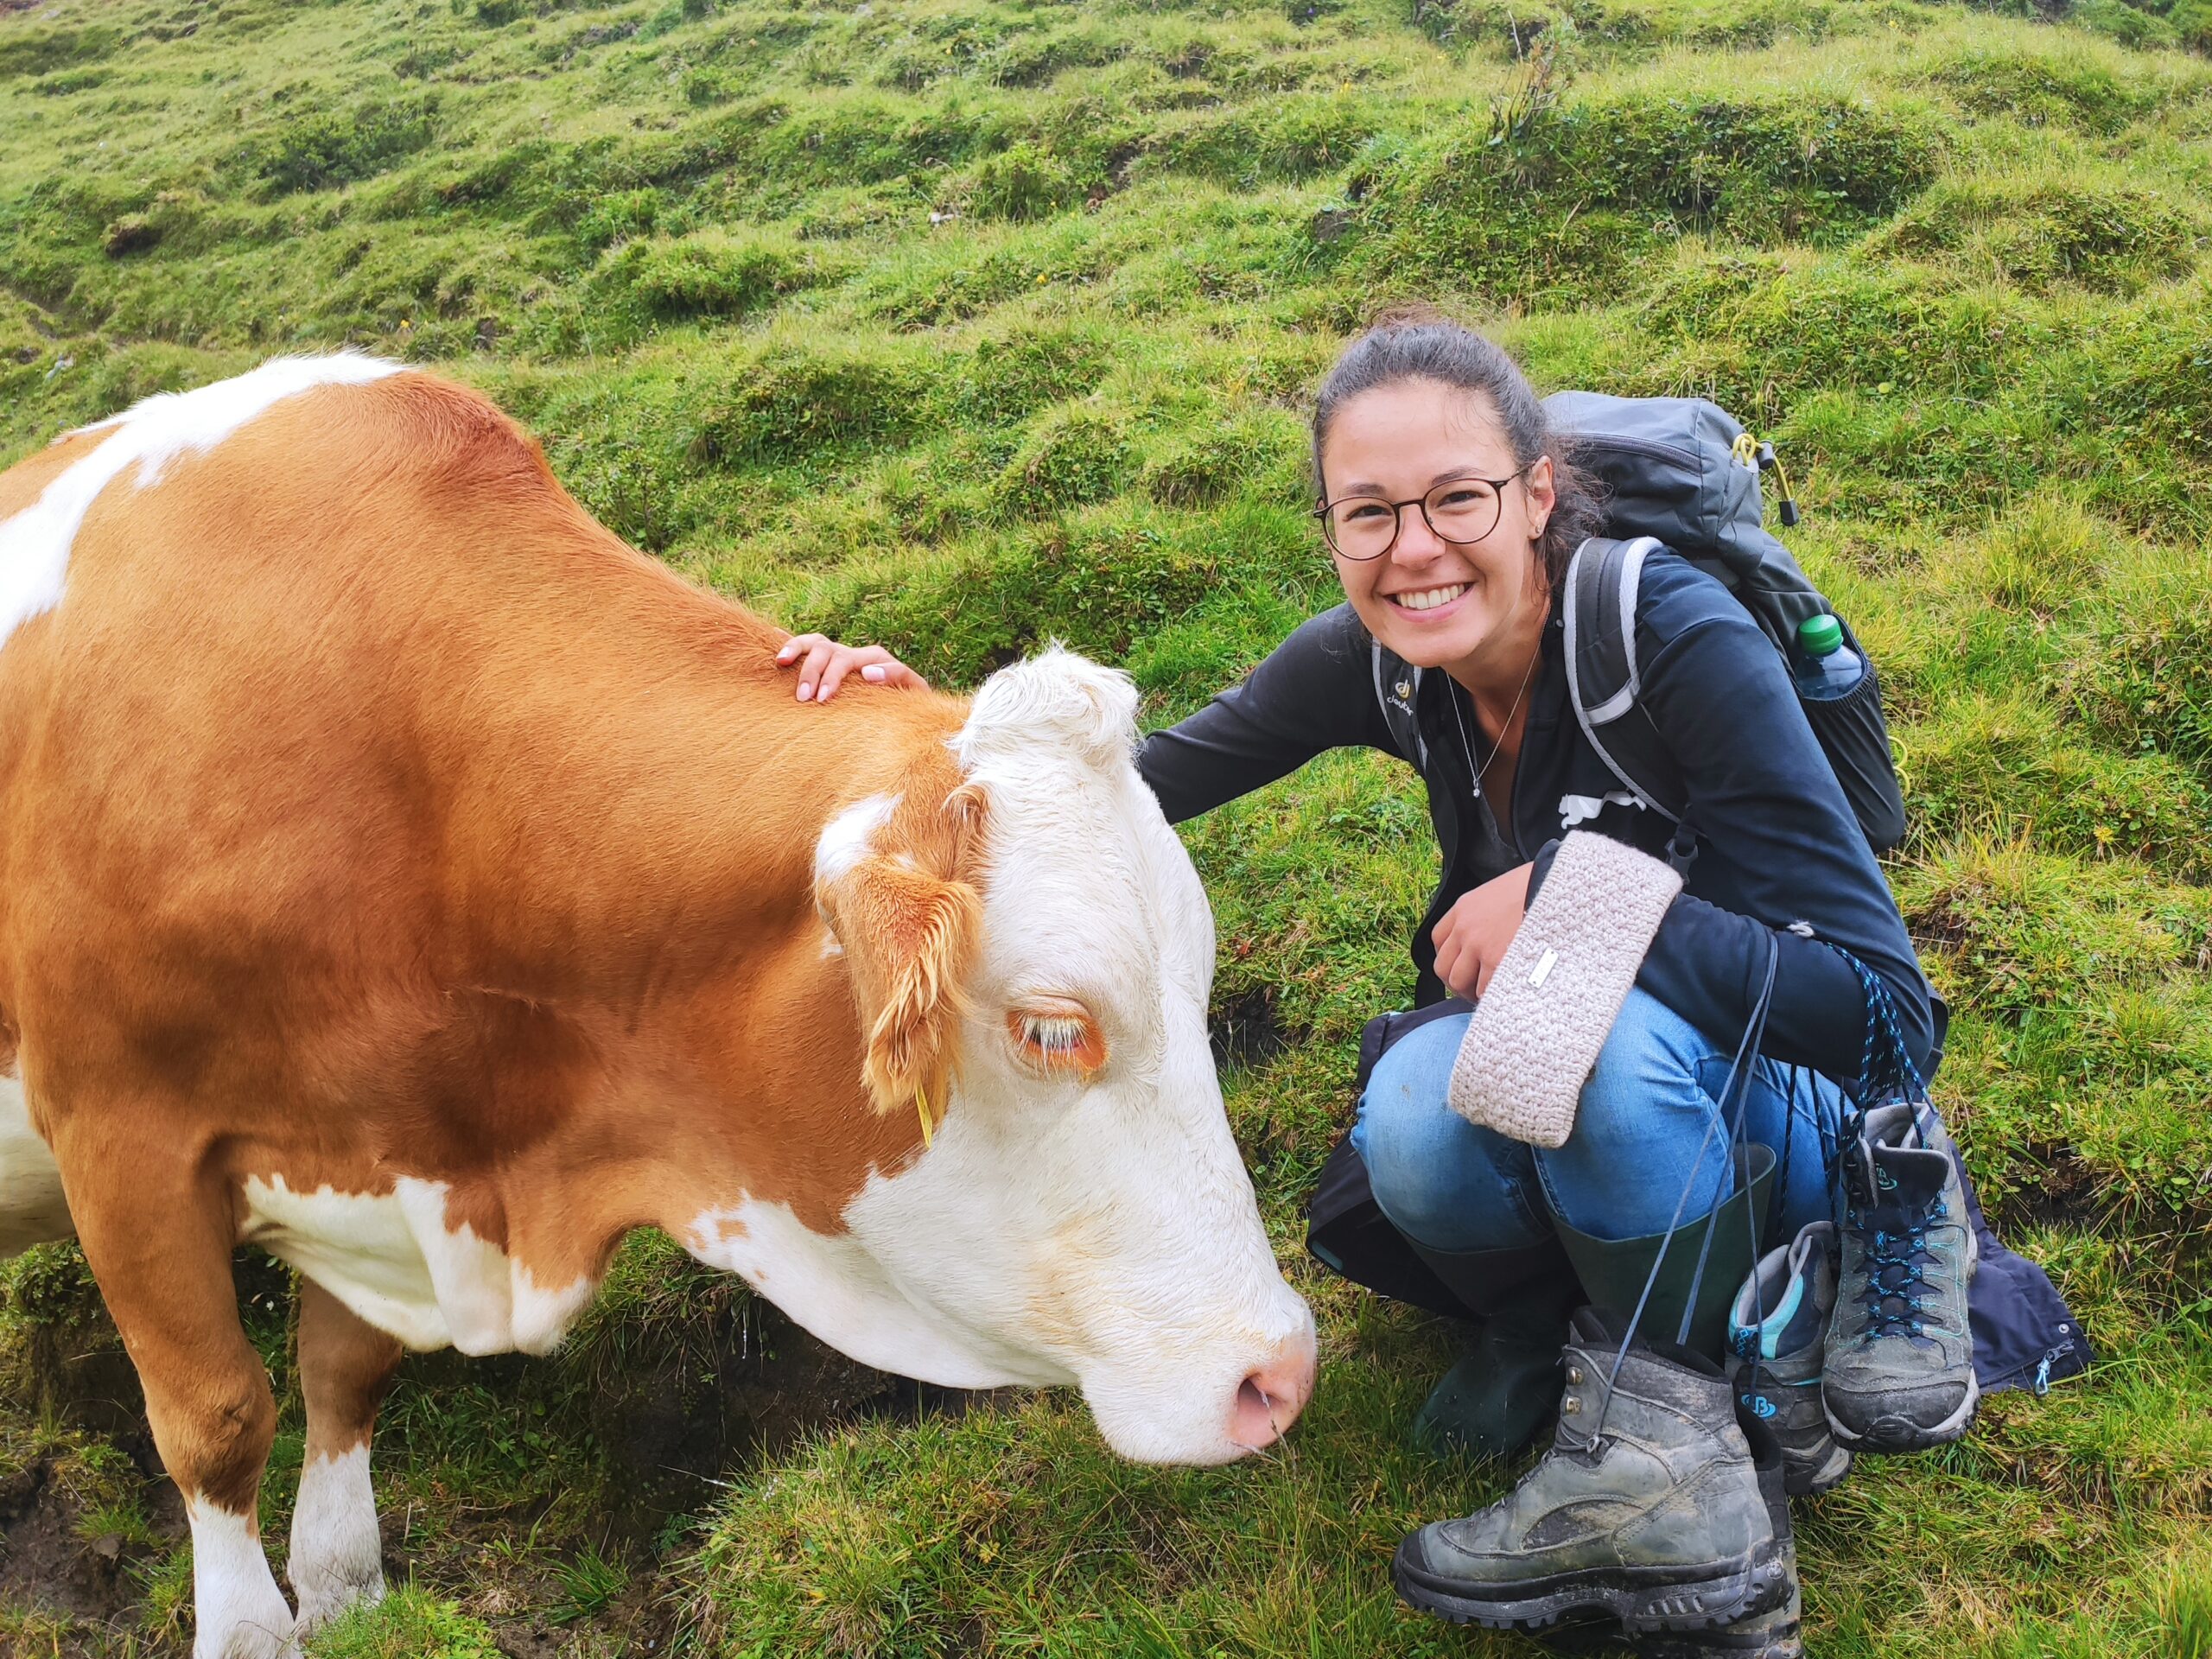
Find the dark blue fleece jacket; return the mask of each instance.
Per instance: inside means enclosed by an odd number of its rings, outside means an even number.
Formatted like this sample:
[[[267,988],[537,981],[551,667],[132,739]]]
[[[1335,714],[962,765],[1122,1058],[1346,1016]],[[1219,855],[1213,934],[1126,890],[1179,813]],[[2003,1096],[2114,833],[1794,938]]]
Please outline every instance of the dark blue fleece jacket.
[[[1720,583],[1669,552],[1645,563],[1637,625],[1643,707],[1682,772],[1700,851],[1640,972],[1638,982],[1723,1046],[1745,1030],[1773,938],[1780,954],[1764,1052],[1850,1084],[1859,1070],[1865,1028],[1864,989],[1834,944],[1850,950],[1885,982],[1896,1005],[1907,1048],[1925,1073],[1941,1041],[1937,1009],[1889,889],[1798,702],[1782,657]],[[1594,830],[1663,857],[1673,826],[1634,802],[1581,733],[1567,696],[1561,618],[1554,607],[1514,778],[1510,825],[1475,784],[1487,747],[1465,691],[1440,671],[1384,684],[1383,694],[1411,700],[1421,740],[1409,760],[1423,775],[1443,862],[1441,882],[1412,943],[1421,1003],[1440,998],[1429,931],[1450,905],[1470,888],[1531,860],[1540,879],[1557,840],[1571,827]],[[1184,721],[1146,739],[1137,765],[1173,822],[1188,818],[1277,779],[1326,749],[1358,745],[1398,753],[1378,701],[1372,639],[1347,605],[1304,623],[1242,683]]]

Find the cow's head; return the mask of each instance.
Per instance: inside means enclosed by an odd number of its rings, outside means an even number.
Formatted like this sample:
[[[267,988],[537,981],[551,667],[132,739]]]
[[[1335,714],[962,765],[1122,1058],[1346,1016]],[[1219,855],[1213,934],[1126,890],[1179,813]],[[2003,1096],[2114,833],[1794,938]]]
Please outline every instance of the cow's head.
[[[1314,1370],[1313,1321],[1279,1273],[1224,1110],[1205,1022],[1214,956],[1211,915],[1191,862],[1132,764],[1136,695],[1127,678],[1057,649],[991,677],[951,744],[959,781],[936,801],[872,798],[833,821],[817,850],[817,898],[849,967],[866,1034],[865,1080],[879,1109],[912,1115],[926,1100],[938,1120],[930,1149],[896,1171],[877,1173],[843,1213],[851,1261],[830,1305],[786,1306],[820,1335],[871,1363],[955,1385],[1078,1382],[1109,1443],[1135,1459],[1223,1462],[1275,1439],[1310,1394]]]

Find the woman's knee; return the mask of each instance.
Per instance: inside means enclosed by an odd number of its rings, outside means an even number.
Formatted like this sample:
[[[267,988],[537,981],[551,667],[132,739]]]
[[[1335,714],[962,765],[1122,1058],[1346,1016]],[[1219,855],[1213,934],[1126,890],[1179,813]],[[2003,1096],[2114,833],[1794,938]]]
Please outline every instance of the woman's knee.
[[[1670,1141],[1680,1134],[1702,1135],[1711,1117],[1712,1097],[1700,1084],[1700,1063],[1710,1053],[1710,1046],[1688,1021],[1645,990],[1631,988],[1579,1099],[1573,1137],[1634,1154],[1648,1147],[1656,1135]]]
[[[1414,1242],[1432,1249],[1452,1252],[1510,1247],[1534,1241],[1548,1231],[1532,1202],[1533,1163],[1527,1150],[1464,1121],[1446,1101],[1449,1076],[1467,1020],[1462,1017],[1437,1020],[1406,1034],[1377,1064],[1361,1102],[1352,1141],[1366,1167],[1377,1205],[1394,1225]]]

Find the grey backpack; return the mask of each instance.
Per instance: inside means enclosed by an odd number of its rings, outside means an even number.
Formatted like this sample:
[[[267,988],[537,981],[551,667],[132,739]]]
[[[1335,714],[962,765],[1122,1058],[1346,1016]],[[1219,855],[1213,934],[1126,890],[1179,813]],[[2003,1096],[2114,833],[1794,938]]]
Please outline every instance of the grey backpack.
[[[1680,771],[1643,705],[1634,630],[1643,560],[1665,546],[1724,583],[1788,659],[1802,622],[1834,611],[1783,545],[1764,528],[1761,473],[1777,465],[1771,447],[1751,440],[1729,413],[1706,399],[1636,398],[1568,391],[1545,399],[1545,409],[1574,462],[1602,485],[1608,499],[1605,536],[1586,540],[1572,557],[1566,577],[1565,652],[1570,700],[1586,739],[1637,799],[1678,826],[1675,861],[1685,863],[1694,843]],[[1904,839],[1904,815],[1872,665],[1846,626],[1843,638],[1866,665],[1857,684],[1840,699],[1800,702],[1872,849],[1885,852]],[[1402,753],[1420,764],[1423,746],[1409,694],[1420,674],[1377,645],[1373,666],[1377,698]],[[1783,475],[1783,523],[1797,519]]]
[[[1652,722],[1641,710],[1634,626],[1642,563],[1650,550],[1663,544],[1721,582],[1789,659],[1802,622],[1834,611],[1782,544],[1764,529],[1760,474],[1777,465],[1771,447],[1753,442],[1729,413],[1703,399],[1631,398],[1570,391],[1547,398],[1544,408],[1578,464],[1609,493],[1605,537],[1587,540],[1573,556],[1566,580],[1566,658],[1571,700],[1586,736],[1625,785],[1647,806],[1680,824],[1688,802],[1677,772]],[[1903,840],[1906,822],[1872,665],[1846,626],[1843,638],[1866,666],[1856,686],[1840,699],[1800,702],[1872,849],[1885,852]],[[1784,525],[1796,523],[1797,512],[1779,468]]]

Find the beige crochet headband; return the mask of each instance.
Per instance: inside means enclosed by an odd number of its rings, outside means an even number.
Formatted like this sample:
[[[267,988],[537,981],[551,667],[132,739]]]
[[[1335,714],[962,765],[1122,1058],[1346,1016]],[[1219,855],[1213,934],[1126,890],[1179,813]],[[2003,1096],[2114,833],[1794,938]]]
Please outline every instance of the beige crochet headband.
[[[1594,831],[1574,831],[1567,836],[1540,891],[1479,1001],[1465,1034],[1448,1085],[1448,1102],[1464,1118],[1526,1143],[1548,1148],[1563,1146],[1573,1129],[1578,1101],[1653,938],[1683,880],[1669,864]]]

